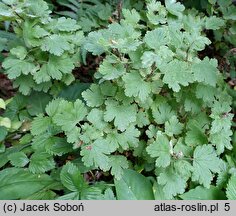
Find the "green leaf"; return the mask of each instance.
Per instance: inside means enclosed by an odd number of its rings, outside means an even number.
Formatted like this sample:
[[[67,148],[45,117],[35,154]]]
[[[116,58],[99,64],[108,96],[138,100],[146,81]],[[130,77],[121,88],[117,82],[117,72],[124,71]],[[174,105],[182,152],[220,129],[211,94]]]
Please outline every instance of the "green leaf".
[[[111,166],[109,156],[108,156],[111,152],[107,142],[103,139],[98,139],[95,141],[90,145],[82,146],[81,154],[83,158],[82,159],[82,160],[87,167],[94,166],[98,168],[98,167],[105,171],[107,171],[109,170]]]
[[[217,89],[211,86],[202,84],[201,83],[197,85],[196,90],[196,97],[199,98],[200,98],[206,103],[212,104],[215,99],[215,96],[216,98],[218,91],[217,93]]]
[[[43,51],[47,51],[57,56],[61,56],[64,52],[65,51],[69,51],[71,48],[71,46],[66,39],[66,38],[60,35],[57,35],[55,34],[45,38],[42,43],[41,48]]]
[[[84,118],[87,114],[87,110],[85,106],[82,101],[78,99],[74,103],[63,100],[60,101],[58,109],[56,113],[53,117],[53,121],[56,125],[61,126],[63,130],[67,131],[71,131],[76,125],[78,123],[84,119]]]
[[[158,184],[156,181],[155,181],[153,185],[153,189],[155,200],[166,200],[168,199],[165,194],[163,190],[163,185]]]
[[[24,60],[27,54],[27,50],[24,48],[26,47],[18,46],[10,50],[10,53],[18,58],[18,59],[23,60]]]
[[[49,8],[47,2],[46,2],[43,0],[39,0],[36,2],[33,0],[28,0],[28,8],[31,13],[36,16],[41,17],[42,17],[50,13]]]
[[[188,63],[184,62],[185,61],[180,61],[176,59],[172,61],[165,66],[162,67],[161,70],[164,74],[163,81],[164,83],[168,84],[169,88],[173,89],[173,91],[178,92],[179,92],[181,88],[181,84],[183,86],[188,86],[190,82],[191,84],[193,81],[193,76],[189,67]]]
[[[206,136],[204,128],[195,120],[192,120],[192,121],[188,123],[188,129],[186,133],[185,141],[187,145],[192,146],[202,145],[208,142],[207,136]]]
[[[42,190],[44,191],[40,191],[36,193],[25,198],[25,200],[55,200],[55,199],[57,195],[56,193],[50,190]]]
[[[102,64],[101,63],[98,72],[102,75],[103,79],[108,80],[113,80],[121,76],[125,73],[125,69],[123,64],[119,63],[116,63],[116,59],[115,61],[110,59],[105,59]]]
[[[220,18],[215,16],[212,16],[206,19],[206,29],[217,30],[224,26],[225,25],[225,21],[224,20]]]
[[[197,186],[196,188],[192,189],[185,193],[181,195],[180,196],[181,199],[186,200],[225,200],[226,197],[225,196],[224,192],[222,191],[218,188],[214,186],[210,186],[210,188],[205,188],[201,186]]]
[[[46,132],[48,130],[48,126],[52,124],[52,122],[51,118],[46,116],[45,118],[43,115],[44,114],[40,114],[35,118],[34,119],[32,123],[31,130],[32,135],[39,135]]]
[[[71,32],[75,31],[79,29],[79,27],[76,23],[76,20],[70,18],[60,17],[57,21],[54,27],[56,29],[60,31]]]
[[[123,131],[127,129],[127,128],[130,124],[131,123],[136,121],[137,107],[134,105],[126,104],[118,105],[120,104],[116,101],[112,100],[108,100],[105,102],[106,106],[106,110],[104,114],[104,120],[108,122],[110,122],[114,120],[114,124],[119,130]]]
[[[73,60],[65,56],[61,57],[54,56],[50,56],[47,64],[43,64],[39,71],[38,71],[34,74],[34,78],[37,83],[40,84],[40,83],[50,81],[51,77],[52,79],[61,80],[63,76],[63,75],[71,73],[75,66]]]
[[[92,125],[98,129],[102,130],[108,125],[104,120],[104,112],[98,109],[92,109],[88,115],[87,118],[88,121],[92,123]]]
[[[2,65],[7,71],[7,72],[9,79],[14,79],[18,77],[23,74],[26,75],[31,74],[29,73],[34,73],[34,72],[36,69],[35,65],[32,63],[22,60],[18,59],[14,59],[10,57],[5,59]]]
[[[192,165],[187,161],[183,159],[181,159],[182,156],[183,158],[184,152],[180,151],[182,152],[175,152],[176,155],[180,157],[181,158],[180,159],[175,161],[174,163],[174,167],[177,174],[178,173],[181,177],[182,175],[183,179],[189,179],[189,176],[190,178],[193,170],[193,169]]]
[[[162,45],[164,45],[168,44],[169,40],[169,37],[167,28],[161,27],[146,33],[144,40],[147,45],[152,49],[158,50]]]
[[[218,158],[214,149],[211,145],[205,145],[201,146],[197,146],[194,152],[193,159],[193,172],[192,179],[193,181],[197,181],[205,187],[208,188],[210,187],[210,184],[213,178],[213,173],[218,172],[220,169],[220,159]]]
[[[110,160],[111,166],[112,167],[111,170],[111,174],[115,176],[115,179],[120,180],[122,177],[124,172],[123,170],[128,168],[128,161],[126,157],[117,155],[115,156],[111,156]]]
[[[161,173],[157,179],[158,179],[158,183],[161,185],[163,185],[163,190],[165,195],[167,199],[171,199],[172,198],[178,194],[180,194],[184,193],[186,185],[186,180],[185,180],[171,168],[167,168],[164,172]]]
[[[127,169],[128,170],[124,170],[124,172],[123,177],[119,180],[115,180],[115,185],[117,197],[118,200],[153,200],[154,198],[153,192],[152,190],[152,186],[149,180],[145,177],[136,171]]]
[[[6,105],[4,100],[1,98],[0,99],[0,109],[6,109]]]
[[[50,95],[42,92],[31,92],[33,93],[29,95],[28,100],[27,106],[27,110],[31,116],[35,116],[41,113],[43,113],[45,112],[45,108],[46,106],[51,100],[52,99]]]
[[[236,200],[236,177],[234,176],[232,176],[229,181],[227,185],[226,192],[227,198],[230,200]]]
[[[38,25],[34,26],[34,28],[32,29],[32,33],[35,38],[42,38],[49,35],[49,32],[47,31],[43,28]]]
[[[140,135],[140,131],[137,129],[132,125],[128,127],[125,132],[121,133],[120,133],[117,131],[113,131],[108,134],[107,135],[106,140],[109,142],[111,150],[112,149],[114,149],[114,151],[120,147],[125,150],[126,150],[130,147],[137,147],[138,145],[139,139],[138,139]]]
[[[54,160],[52,156],[45,152],[36,152],[31,156],[30,161],[29,168],[30,172],[35,173],[43,173],[48,171],[54,168],[55,168],[55,164]]]
[[[84,178],[80,172],[78,167],[72,163],[70,162],[69,162],[65,165],[64,165],[60,173],[60,178],[63,185],[69,190],[75,192],[81,192],[87,185],[84,179]]]
[[[74,83],[68,86],[63,88],[61,92],[59,93],[58,97],[62,98],[69,101],[75,101],[77,99],[82,99],[82,92],[83,92],[89,88],[90,87],[90,83],[81,83],[77,81],[77,82]]]
[[[100,86],[95,84],[92,84],[89,89],[88,89],[82,93],[82,95],[84,99],[85,100],[87,105],[91,107],[97,107],[101,106],[104,102],[104,97],[101,92]]]
[[[66,142],[65,138],[56,137],[52,137],[49,142],[45,143],[45,149],[47,153],[54,155],[61,156],[65,154],[73,151],[72,145],[67,142]]]
[[[45,174],[39,175],[30,173],[28,170],[19,168],[7,168],[1,171],[0,172],[0,199],[3,200],[26,199],[25,198],[45,189],[46,188],[50,187],[53,183],[54,182],[51,177]]]
[[[140,15],[139,14],[135,9],[129,10],[124,8],[122,11],[123,15],[124,15],[125,21],[133,25],[137,24],[138,23],[140,19]]]
[[[153,116],[155,120],[158,124],[163,124],[167,121],[173,116],[175,115],[175,113],[172,109],[172,108],[169,104],[165,103],[160,103],[162,104],[156,105],[155,102],[152,106],[152,110]]]
[[[178,121],[177,116],[173,115],[175,116],[173,116],[168,120],[170,121],[165,122],[165,133],[169,136],[178,135],[182,132],[183,126],[183,124],[179,122],[179,119]]]
[[[24,167],[27,163],[28,165],[29,160],[25,153],[21,152],[15,152],[17,153],[13,153],[8,156],[8,160],[9,159],[11,164],[16,167]]]
[[[148,97],[151,92],[151,85],[147,82],[145,82],[137,71],[133,71],[133,72],[125,74],[122,78],[123,78],[125,85],[125,92],[126,96],[130,97],[135,96],[133,97],[138,97],[141,101],[145,101]]]
[[[217,62],[215,59],[210,59],[206,57],[206,58],[198,63],[193,64],[192,67],[192,72],[193,70],[195,80],[199,82],[202,82],[211,86],[215,87],[216,85],[218,75]]]
[[[8,131],[6,127],[0,126],[0,142],[2,142],[6,137],[8,133]]]
[[[146,149],[149,155],[154,158],[158,158],[156,160],[156,166],[161,167],[166,167],[170,165],[171,157],[170,150],[170,145],[169,141],[167,137],[161,134],[158,134],[157,137],[156,141],[150,144]]]
[[[14,11],[13,10],[9,10],[11,9],[6,5],[1,2],[0,3],[0,16],[4,17],[4,20],[7,16],[7,18],[11,18],[14,17]]]
[[[181,17],[185,8],[184,5],[183,6],[180,2],[176,2],[176,0],[165,0],[166,9],[172,14],[175,15],[179,17]]]
[[[105,52],[105,50],[103,46],[99,43],[103,37],[104,31],[105,30],[101,30],[96,32],[91,32],[89,33],[86,41],[84,45],[85,49],[90,52],[94,55],[100,55]]]

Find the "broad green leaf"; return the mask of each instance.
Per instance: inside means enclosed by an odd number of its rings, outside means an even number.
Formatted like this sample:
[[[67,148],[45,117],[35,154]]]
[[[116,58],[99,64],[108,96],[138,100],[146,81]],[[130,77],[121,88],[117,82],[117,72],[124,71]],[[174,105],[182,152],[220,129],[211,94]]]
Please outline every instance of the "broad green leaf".
[[[102,64],[101,63],[98,72],[102,75],[103,79],[108,80],[112,80],[117,78],[121,76],[125,73],[125,69],[123,64],[114,62],[109,59],[105,59]]]
[[[56,125],[61,126],[63,130],[67,131],[71,131],[76,125],[78,123],[84,119],[84,118],[87,114],[87,110],[85,106],[82,101],[78,99],[74,103],[63,100],[59,103],[59,105],[58,109],[56,113],[53,117],[53,121]]]
[[[30,159],[29,168],[30,172],[35,173],[43,173],[48,171],[54,168],[55,168],[55,164],[54,160],[52,156],[45,152],[34,152]]]
[[[55,199],[57,196],[57,194],[51,190],[42,190],[44,191],[40,191],[36,193],[25,198],[23,199],[28,200],[55,200]]]
[[[11,120],[10,119],[6,117],[1,117],[0,115],[0,128],[2,126],[7,128],[10,129],[12,124]]]
[[[152,49],[158,50],[160,47],[161,46],[168,44],[169,40],[168,28],[161,27],[146,33],[144,40],[148,46]]]
[[[192,65],[192,69],[194,76],[195,80],[199,82],[202,82],[211,86],[215,87],[216,85],[218,75],[217,62],[215,59],[210,59],[206,57],[206,58],[198,63],[196,63]]]
[[[115,187],[118,201],[119,200],[153,200],[154,198],[153,192],[152,190],[152,186],[149,180],[145,177],[136,171],[127,169],[128,170],[124,170],[124,172],[123,177],[119,180],[115,180]]]
[[[75,31],[79,29],[79,27],[76,23],[76,20],[70,18],[60,17],[57,21],[54,27],[56,29],[60,31],[71,32]]]
[[[200,98],[206,103],[212,104],[215,99],[215,98],[217,95],[217,89],[211,86],[203,84],[201,84],[201,83],[197,85],[196,90],[196,97],[199,98]]]
[[[163,185],[158,184],[156,181],[155,181],[153,185],[153,191],[155,199],[156,200],[168,200],[168,199],[165,194],[163,189]]]
[[[15,16],[14,13],[14,11],[12,10],[6,5],[1,2],[0,3],[0,16],[4,17],[4,19],[7,18],[11,18]]]
[[[49,8],[47,2],[46,2],[43,0],[37,0],[37,2],[33,0],[29,0],[27,1],[28,5],[28,8],[29,10],[32,14],[33,15],[40,17],[44,16],[50,13]]]
[[[8,133],[8,131],[6,127],[0,126],[0,142],[2,142],[4,140]]]
[[[231,137],[233,134],[231,130],[221,130],[221,131],[216,133],[210,134],[209,140],[212,144],[216,146],[216,151],[218,155],[222,154],[225,150],[226,149],[232,150],[233,147],[231,143]]]
[[[24,60],[16,59],[9,57],[10,58],[6,58],[2,65],[7,71],[8,76],[10,79],[14,79],[18,77],[23,74],[26,75],[30,74],[31,73],[33,74],[36,69],[35,65],[32,63],[28,62]]]
[[[131,125],[122,133],[117,132],[119,131],[113,131],[108,134],[107,135],[106,139],[109,143],[110,149],[114,149],[114,151],[120,147],[125,150],[126,150],[130,147],[136,147],[138,146],[140,131],[137,129],[132,125]]]
[[[154,158],[158,158],[156,160],[156,166],[161,167],[166,167],[170,165],[171,160],[170,147],[170,143],[168,139],[165,135],[159,134],[158,133],[156,141],[150,144],[146,149],[149,155]]]
[[[84,178],[80,172],[77,166],[70,162],[69,162],[65,165],[64,165],[60,173],[60,178],[63,185],[69,190],[75,192],[81,192],[87,185],[84,179]]]
[[[126,130],[130,123],[134,122],[136,121],[136,117],[137,109],[135,105],[126,104],[118,105],[120,104],[116,101],[112,100],[108,100],[105,102],[106,106],[106,112],[105,110],[104,117],[105,121],[110,122],[114,120],[114,124],[118,129],[122,131]]]
[[[7,168],[1,171],[0,172],[0,200],[4,200],[25,199],[27,197],[45,189],[46,188],[50,187],[54,182],[52,178],[45,174],[39,175],[30,173],[27,169],[15,168]]]
[[[160,103],[162,104],[156,105],[155,102],[152,106],[152,113],[154,118],[156,122],[156,123],[160,124],[164,124],[167,121],[173,116],[175,115],[174,109],[173,111],[172,108],[169,104],[165,103]]]
[[[101,106],[104,102],[104,97],[101,92],[100,86],[95,84],[92,84],[89,89],[88,89],[82,93],[82,95],[84,99],[85,100],[87,105],[91,107],[97,107]]]
[[[215,16],[212,16],[206,19],[206,29],[216,30],[219,29],[225,25],[225,21],[224,20],[220,18]]]
[[[220,169],[220,159],[218,158],[214,149],[211,145],[202,145],[204,146],[199,146],[195,149],[193,157],[193,172],[192,179],[193,181],[197,181],[205,187],[208,188],[210,187],[210,184],[213,178],[213,173],[218,172]]]
[[[236,177],[234,176],[232,176],[229,181],[227,185],[226,192],[227,198],[230,200],[236,200]]]
[[[41,113],[43,113],[45,112],[45,108],[46,106],[51,100],[52,99],[50,95],[42,92],[33,92],[29,95],[28,99],[27,108],[27,110],[31,116],[35,116]]]
[[[65,138],[56,137],[52,137],[49,142],[45,143],[45,149],[47,153],[54,155],[61,156],[65,154],[73,151],[72,145],[67,142],[66,142]]]
[[[186,200],[224,200],[226,198],[224,192],[219,189],[218,188],[214,186],[210,186],[210,188],[205,188],[201,186],[197,186],[196,188],[192,189],[185,193],[181,195],[180,196],[181,199]]]
[[[28,95],[31,91],[35,84],[35,83],[32,77],[28,76],[21,75],[21,76],[16,79],[13,84],[13,85],[16,89],[17,86],[19,88],[19,92],[23,94],[24,95]]]
[[[52,121],[50,117],[44,116],[42,115],[44,114],[39,114],[33,121],[32,123],[31,130],[32,135],[39,135],[46,132],[48,130],[48,126],[53,123],[52,122]]]
[[[66,38],[60,35],[57,35],[55,34],[45,38],[41,46],[41,48],[43,51],[47,51],[57,56],[61,56],[65,51],[69,51],[71,48],[71,46],[66,39]]]
[[[94,166],[98,168],[98,167],[105,171],[107,171],[110,169],[111,165],[109,156],[108,156],[111,152],[108,145],[107,141],[106,141],[103,139],[98,139],[95,141],[90,145],[82,146],[81,154],[82,156],[82,160],[86,166],[91,167],[89,166]]]
[[[183,124],[179,122],[179,119],[178,121],[177,116],[173,115],[175,116],[173,116],[168,120],[170,121],[165,122],[165,133],[169,136],[178,135],[182,132],[183,126]]]
[[[123,156],[115,155],[116,156],[111,156],[110,161],[112,169],[111,167],[111,174],[116,177],[114,178],[118,180],[122,178],[124,172],[123,170],[128,168],[128,162],[127,158]]]
[[[184,5],[183,6],[180,2],[176,2],[176,0],[165,0],[166,9],[172,14],[175,15],[179,17],[181,17],[185,8]]]
[[[141,101],[145,101],[148,97],[151,92],[151,85],[147,82],[145,82],[137,71],[133,71],[130,73],[125,74],[122,78],[124,80],[125,86],[125,92],[126,96],[130,97],[135,96],[133,97],[138,97]]]
[[[42,38],[49,35],[49,32],[47,31],[43,28],[38,25],[34,26],[34,28],[32,29],[32,33],[35,38]]]
[[[27,54],[27,52],[26,48],[21,46],[18,46],[10,50],[10,53],[18,58],[18,59],[23,60],[24,60]]]
[[[98,109],[92,109],[88,115],[87,118],[87,120],[93,124],[93,126],[97,128],[98,129],[102,130],[108,125],[104,120],[104,112]]]
[[[90,52],[94,55],[100,55],[105,52],[105,48],[98,42],[102,41],[104,34],[104,30],[99,30],[101,31],[94,32],[90,32],[84,45],[85,49]]]
[[[193,82],[193,75],[189,66],[187,62],[177,60],[173,60],[165,66],[162,67],[161,70],[164,73],[163,82],[166,83],[169,87],[170,88],[174,90],[172,91],[179,92],[181,88],[181,84],[183,86],[188,86],[189,84]]]
[[[61,57],[54,56],[50,56],[48,63],[44,64],[43,65],[40,69],[40,70],[35,73],[34,76],[35,81],[39,84],[43,82],[44,82],[50,81],[51,77],[53,79],[59,80],[62,79],[63,75],[68,74],[70,74],[74,68],[75,67],[73,62],[72,59],[69,58],[65,56]]]
[[[174,162],[174,166],[176,173],[177,173],[184,179],[189,179],[189,176],[190,178],[193,170],[193,169],[192,165],[187,161],[181,158],[185,157],[184,156],[184,152],[180,151],[182,152],[179,152],[175,153],[178,158],[179,156],[179,160],[177,160]],[[176,149],[175,150],[176,152]]]
[[[163,190],[165,195],[167,199],[171,199],[172,198],[178,194],[180,194],[184,193],[186,185],[186,180],[185,180],[171,168],[168,168],[160,174],[157,179],[158,179],[158,183],[161,185],[163,185]]]
[[[66,100],[71,101],[75,101],[77,99],[81,99],[82,101],[82,92],[83,92],[88,89],[89,89],[90,85],[90,83],[85,83],[75,82],[75,83],[63,88],[61,92],[60,92],[58,96]]]
[[[140,15],[139,14],[135,9],[129,10],[124,8],[122,11],[123,15],[124,15],[125,21],[133,25],[137,24],[138,23],[140,19]]]
[[[208,142],[207,136],[206,136],[204,128],[195,120],[194,120],[188,123],[188,129],[186,133],[185,141],[187,145],[192,146],[202,145]]]
[[[28,165],[29,160],[26,154],[22,152],[15,152],[17,153],[13,153],[8,156],[8,160],[9,159],[11,164],[16,167],[24,167],[27,163]]]
[[[0,99],[0,109],[6,109],[6,105],[4,100],[1,98]]]

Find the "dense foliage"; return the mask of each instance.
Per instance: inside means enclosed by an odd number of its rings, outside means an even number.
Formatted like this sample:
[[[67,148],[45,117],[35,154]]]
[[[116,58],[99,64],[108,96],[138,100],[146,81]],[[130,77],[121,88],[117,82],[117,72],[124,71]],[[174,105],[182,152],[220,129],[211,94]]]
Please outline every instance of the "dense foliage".
[[[236,141],[233,132],[233,103],[236,92],[226,84],[226,80],[235,78],[235,63],[234,59],[236,7],[229,1],[210,1],[206,5],[199,1],[196,9],[188,9],[191,1],[184,4],[171,0],[160,1],[148,0],[140,4],[130,0],[123,4],[118,1],[103,1],[89,0],[82,3],[74,0],[62,0],[49,4],[42,0],[1,0],[0,5],[0,21],[8,32],[0,31],[0,49],[2,53],[2,72],[11,80],[16,91],[14,97],[0,99],[1,116],[0,121],[0,199],[236,199]],[[86,75],[90,78],[86,81],[77,79],[78,73],[85,73],[90,63],[93,67]],[[229,68],[221,68],[218,63],[223,59]],[[213,54],[207,54],[209,48],[214,49]]]

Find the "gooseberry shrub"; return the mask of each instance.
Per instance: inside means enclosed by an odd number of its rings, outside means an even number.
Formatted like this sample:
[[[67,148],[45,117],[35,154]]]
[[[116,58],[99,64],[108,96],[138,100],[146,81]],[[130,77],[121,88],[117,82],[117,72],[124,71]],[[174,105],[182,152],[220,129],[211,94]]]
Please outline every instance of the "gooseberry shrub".
[[[57,19],[51,17],[45,2],[41,1],[40,10],[35,12],[35,1],[26,0],[13,7],[19,1],[4,1],[12,13],[4,15],[16,23],[15,32],[23,37],[22,45],[11,49],[10,54],[3,63],[6,73],[16,84],[20,83],[20,91],[27,95],[31,90],[51,92],[55,81],[65,82],[65,76],[72,77],[72,71],[80,57],[80,48],[96,57],[100,55],[102,59],[94,75],[94,82],[75,100],[67,100],[51,93],[54,98],[45,106],[45,112],[38,113],[31,123],[30,132],[21,138],[22,149],[7,154],[7,159],[15,168],[7,168],[1,172],[0,178],[10,178],[8,169],[11,169],[12,176],[26,176],[39,181],[37,174],[41,175],[40,190],[30,194],[19,194],[12,199],[22,198],[61,199],[224,199],[235,199],[235,150],[231,142],[232,132],[231,127],[233,116],[231,109],[232,98],[228,95],[223,76],[219,71],[217,60],[206,56],[202,58],[197,54],[212,42],[203,33],[212,20],[186,9],[180,2],[166,0],[164,5],[154,0],[146,1],[146,8],[141,12],[122,8],[123,18],[118,22],[111,23],[106,28],[90,32],[85,38],[74,20],[62,17]],[[89,174],[102,173],[109,180],[87,182],[84,177]],[[69,161],[65,165],[58,167],[57,160],[66,157]],[[55,191],[64,189],[64,195],[58,196]],[[13,197],[7,191],[0,196]],[[30,85],[21,80],[33,80]],[[25,31],[30,29],[25,37]],[[126,191],[131,189],[132,193]]]

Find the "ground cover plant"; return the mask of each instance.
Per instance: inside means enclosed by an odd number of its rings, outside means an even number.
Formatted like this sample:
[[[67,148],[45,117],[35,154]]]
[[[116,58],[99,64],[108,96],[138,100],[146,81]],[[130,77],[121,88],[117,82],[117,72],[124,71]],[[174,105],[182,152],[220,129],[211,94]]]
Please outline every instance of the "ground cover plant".
[[[191,2],[145,0],[141,5],[134,1],[87,1],[61,0],[56,1],[10,0],[1,0],[0,5],[1,36],[0,41],[1,59],[0,88],[0,199],[96,199],[100,200],[145,199],[236,199],[236,138],[234,133],[235,79],[234,50],[235,6],[227,0],[227,11],[223,10],[224,1],[210,1],[205,5],[198,1],[195,9],[191,7]]]

